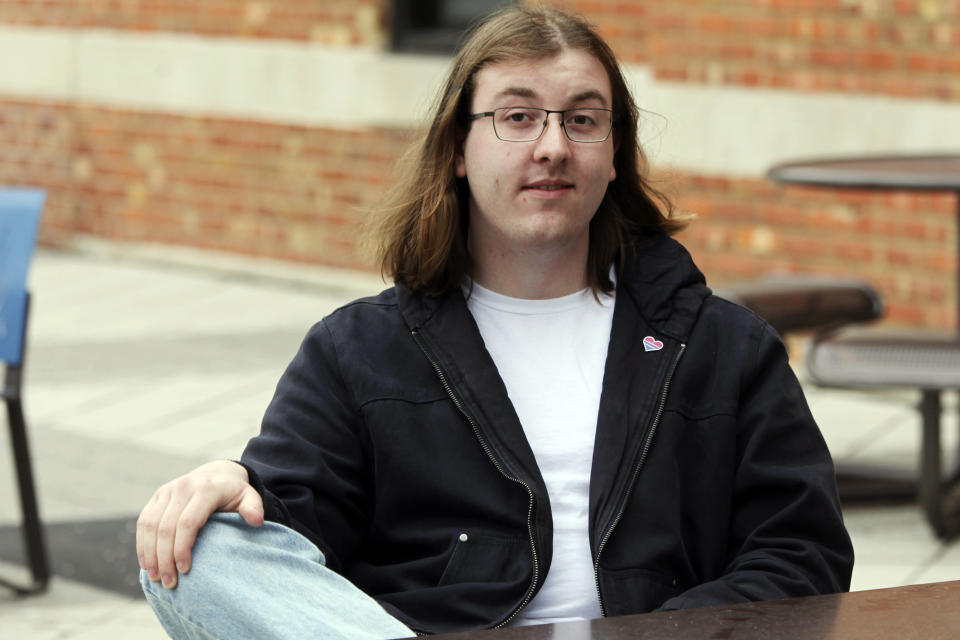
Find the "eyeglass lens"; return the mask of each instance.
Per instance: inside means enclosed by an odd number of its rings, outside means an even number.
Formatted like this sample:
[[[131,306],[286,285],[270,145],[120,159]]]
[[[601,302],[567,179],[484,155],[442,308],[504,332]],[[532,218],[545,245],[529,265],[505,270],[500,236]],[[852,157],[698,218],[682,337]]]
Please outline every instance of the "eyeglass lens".
[[[546,126],[548,111],[544,109],[523,107],[505,107],[495,109],[493,121],[495,132],[499,138],[508,141],[530,141],[539,138]],[[562,127],[570,140],[578,142],[597,142],[605,140],[611,131],[612,115],[608,109],[577,108],[560,112],[562,120]]]

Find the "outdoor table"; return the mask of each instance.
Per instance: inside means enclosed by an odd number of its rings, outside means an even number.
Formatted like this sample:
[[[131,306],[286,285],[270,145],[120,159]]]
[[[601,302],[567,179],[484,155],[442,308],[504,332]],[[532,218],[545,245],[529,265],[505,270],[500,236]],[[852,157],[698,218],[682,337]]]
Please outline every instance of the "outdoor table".
[[[655,639],[688,640],[710,638],[734,638],[742,640],[768,640],[775,639],[810,640],[838,639],[851,640],[933,640],[957,637],[960,626],[960,581],[953,581],[875,590],[714,607],[614,617],[593,620],[440,635],[435,637],[451,640],[600,640]]]
[[[788,184],[853,189],[929,191],[954,191],[957,195],[957,225],[958,247],[960,247],[960,154],[932,155],[871,156],[790,161],[775,166],[768,171],[768,177],[775,181]],[[958,322],[960,322],[960,272],[957,281]]]
[[[960,389],[960,329],[947,332],[916,330],[852,332],[815,336],[807,354],[807,369],[812,379],[819,384],[837,387],[883,388],[902,387],[921,390],[920,411],[923,425],[919,482],[914,484],[919,490],[921,504],[928,520],[939,537],[950,538],[960,533],[960,502],[950,497],[960,485],[960,474],[953,471],[945,482],[941,471],[940,415],[942,391]],[[960,154],[871,156],[792,161],[775,166],[768,171],[769,179],[787,184],[847,189],[930,191],[954,191],[957,195],[957,235],[960,248]],[[852,476],[863,487],[878,487],[880,497],[903,495],[903,474],[871,474],[862,469],[852,474],[838,474],[841,484]],[[957,320],[960,324],[960,276],[958,272],[956,279],[958,312]]]

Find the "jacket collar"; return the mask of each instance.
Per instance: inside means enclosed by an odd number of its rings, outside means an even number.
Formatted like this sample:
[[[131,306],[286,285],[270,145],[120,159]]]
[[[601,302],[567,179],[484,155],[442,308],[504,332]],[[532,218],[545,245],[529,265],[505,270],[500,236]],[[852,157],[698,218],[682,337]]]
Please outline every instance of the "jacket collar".
[[[703,300],[710,294],[703,275],[696,266],[686,249],[675,240],[658,232],[643,237],[628,249],[618,287],[630,295],[644,319],[653,327],[664,334],[679,340],[684,340],[694,324]],[[441,296],[428,296],[412,293],[397,284],[396,289],[399,309],[410,329],[415,330],[427,325],[441,309],[453,312],[456,317],[469,312],[461,307],[462,295],[458,289]]]

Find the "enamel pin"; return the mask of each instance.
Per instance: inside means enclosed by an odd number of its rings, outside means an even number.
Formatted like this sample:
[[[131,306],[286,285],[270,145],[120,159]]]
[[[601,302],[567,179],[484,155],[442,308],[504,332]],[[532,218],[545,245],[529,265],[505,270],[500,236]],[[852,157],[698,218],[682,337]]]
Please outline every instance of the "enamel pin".
[[[662,349],[664,345],[663,342],[658,340],[651,336],[647,336],[643,338],[643,342],[644,348],[646,352],[654,351],[658,351]]]

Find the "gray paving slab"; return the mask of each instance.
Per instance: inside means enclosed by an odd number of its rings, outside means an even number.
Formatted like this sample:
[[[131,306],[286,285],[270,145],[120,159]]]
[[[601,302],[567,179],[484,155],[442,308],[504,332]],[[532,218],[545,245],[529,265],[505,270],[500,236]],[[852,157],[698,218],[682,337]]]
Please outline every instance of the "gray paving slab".
[[[931,556],[925,564],[919,567],[915,575],[911,576],[914,582],[920,583],[937,582],[960,579],[960,545],[954,544],[952,545],[941,545],[937,552]]]
[[[94,588],[77,581],[55,578],[44,596],[25,598],[14,597],[9,591],[0,590],[0,630],[4,639],[55,640],[81,638],[97,638],[101,640],[127,640],[132,638],[147,640],[159,640],[167,637],[155,620],[146,600],[119,596],[104,590]],[[11,565],[0,562],[0,570],[9,575],[17,569]]]
[[[255,434],[274,385],[311,324],[351,298],[375,292],[377,284],[370,277],[363,286],[322,288],[314,283],[264,279],[212,268],[206,270],[140,260],[40,250],[34,263],[30,281],[33,297],[24,403],[31,431],[44,513],[47,518],[71,517],[99,508],[105,516],[137,508],[158,484],[211,457],[237,456],[246,440]],[[12,509],[6,500],[0,518]]]

